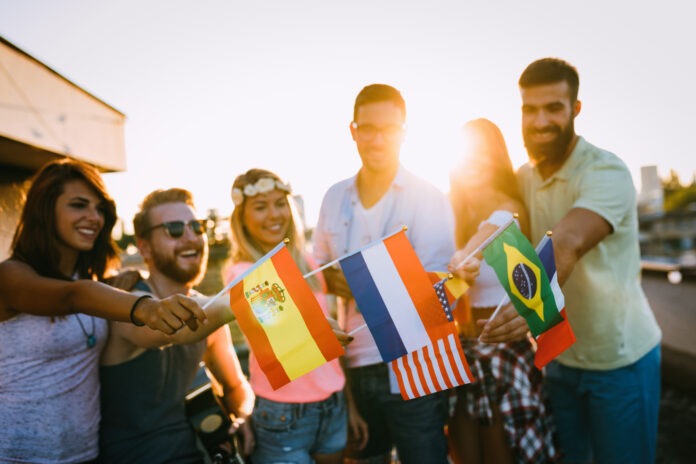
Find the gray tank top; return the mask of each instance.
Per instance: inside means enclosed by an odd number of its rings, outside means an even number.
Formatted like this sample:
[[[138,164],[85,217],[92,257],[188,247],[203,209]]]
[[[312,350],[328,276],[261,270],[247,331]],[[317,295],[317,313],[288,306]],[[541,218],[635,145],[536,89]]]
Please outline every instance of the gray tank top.
[[[100,353],[105,344],[108,331],[108,322],[102,319],[82,314],[54,318],[21,313],[16,316],[0,323],[0,462],[67,463],[82,462],[96,459],[98,452],[98,430],[100,415],[98,367]],[[87,337],[79,325],[78,316],[88,334],[94,333],[96,344],[92,348],[87,346]]]
[[[206,348],[206,340],[186,345],[173,345],[159,349],[151,349],[124,363],[111,366],[101,366],[100,371],[102,387],[102,419],[100,433],[100,460],[105,463],[202,463],[202,457],[197,449],[195,434],[186,416],[184,398],[193,381]]]

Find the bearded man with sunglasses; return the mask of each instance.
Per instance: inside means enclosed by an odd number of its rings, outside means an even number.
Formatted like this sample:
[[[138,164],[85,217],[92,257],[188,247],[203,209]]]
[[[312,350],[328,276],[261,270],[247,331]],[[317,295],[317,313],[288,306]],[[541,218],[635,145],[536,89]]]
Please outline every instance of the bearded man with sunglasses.
[[[183,327],[175,336],[162,336],[148,328],[122,323],[111,323],[109,340],[102,355],[100,372],[101,382],[102,420],[100,426],[100,462],[109,463],[139,462],[156,463],[203,463],[203,457],[197,446],[195,433],[188,421],[185,409],[185,397],[202,360],[221,389],[223,405],[233,417],[233,424],[240,424],[246,448],[254,445],[249,426],[240,421],[249,416],[253,407],[254,395],[241,369],[226,323],[234,319],[224,297],[206,310],[210,321],[195,333]],[[159,297],[163,297],[178,293],[191,296],[200,296],[192,287],[201,281],[207,267],[208,249],[205,221],[196,218],[192,193],[182,189],[155,190],[146,197],[134,219],[137,246],[149,270],[149,278],[137,283],[134,290]]]

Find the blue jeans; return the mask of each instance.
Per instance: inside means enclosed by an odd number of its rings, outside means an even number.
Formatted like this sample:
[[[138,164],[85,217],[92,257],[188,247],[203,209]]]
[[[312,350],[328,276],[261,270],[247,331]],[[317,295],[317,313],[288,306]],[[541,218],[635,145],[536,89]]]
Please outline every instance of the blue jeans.
[[[401,464],[447,464],[447,444],[444,429],[448,416],[447,396],[442,392],[411,400],[403,400],[400,394],[390,394],[388,366],[381,363],[373,365],[348,369],[348,376],[354,399],[359,412],[368,425],[369,441],[363,450],[349,450],[349,457],[356,459],[368,459],[389,453],[395,444]]]
[[[252,424],[255,435],[256,445],[252,455],[253,464],[289,463],[296,464],[310,464],[314,462],[311,456],[315,454],[330,454],[342,451],[346,447],[347,435],[347,414],[343,392],[336,392],[324,401],[305,403],[283,403],[257,397],[252,416]]]
[[[554,361],[547,366],[546,383],[551,402],[553,416],[556,424],[564,462],[571,463],[653,463],[655,455],[660,395],[660,344],[637,361],[626,367],[604,371],[578,369],[564,366]]]

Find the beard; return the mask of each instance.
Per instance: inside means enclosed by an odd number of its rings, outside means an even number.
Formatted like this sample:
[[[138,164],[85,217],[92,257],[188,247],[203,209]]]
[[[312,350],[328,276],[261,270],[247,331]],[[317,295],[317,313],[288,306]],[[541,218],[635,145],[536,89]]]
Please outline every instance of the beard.
[[[178,283],[189,286],[194,286],[201,282],[207,268],[207,261],[208,255],[206,250],[202,248],[199,250],[201,258],[198,266],[193,266],[189,268],[182,268],[176,261],[176,256],[157,252],[153,250],[153,264],[163,275]]]
[[[548,126],[542,129],[528,128],[523,133],[523,139],[530,158],[535,161],[537,165],[547,161],[554,161],[563,159],[575,134],[574,127],[574,119],[571,118],[568,124],[564,127],[553,125]],[[553,132],[557,135],[553,140],[541,143],[533,142],[532,135],[537,132],[549,132]]]

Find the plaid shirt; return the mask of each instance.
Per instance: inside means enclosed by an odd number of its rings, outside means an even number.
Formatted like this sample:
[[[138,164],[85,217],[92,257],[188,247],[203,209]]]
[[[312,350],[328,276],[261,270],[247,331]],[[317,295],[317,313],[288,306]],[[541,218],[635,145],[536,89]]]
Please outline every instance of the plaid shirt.
[[[557,462],[560,458],[560,452],[555,443],[555,428],[547,406],[547,399],[543,387],[542,373],[534,367],[534,347],[529,340],[511,343],[487,344],[469,340],[462,340],[462,344],[473,375],[477,379],[474,383],[459,387],[459,400],[466,401],[467,413],[483,425],[490,425],[493,421],[492,404],[497,404],[503,419],[503,426],[510,446],[518,463],[542,463]]]

